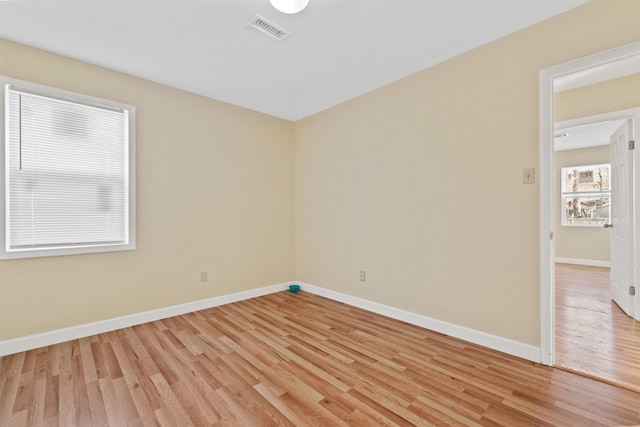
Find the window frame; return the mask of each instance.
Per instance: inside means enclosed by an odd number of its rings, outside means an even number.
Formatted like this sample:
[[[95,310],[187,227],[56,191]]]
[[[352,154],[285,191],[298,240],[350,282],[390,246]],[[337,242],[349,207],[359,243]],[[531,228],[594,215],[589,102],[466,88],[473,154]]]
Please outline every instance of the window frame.
[[[575,166],[563,166],[560,168],[561,182],[560,200],[561,212],[561,226],[570,227],[592,227],[599,228],[603,227],[603,223],[586,224],[588,223],[569,223],[567,216],[566,199],[569,198],[592,197],[605,197],[609,198],[609,204],[612,196],[611,185],[611,167],[610,163],[600,163],[596,164],[592,164]],[[609,190],[605,191],[577,191],[579,192],[566,191],[566,170],[596,169],[606,167],[609,169]],[[604,223],[609,223],[611,219],[611,212],[609,207],[609,220]]]
[[[136,174],[135,163],[136,142],[135,137],[136,111],[135,106],[86,95],[7,77],[0,75],[0,208],[0,260],[70,255],[135,250],[136,248]],[[127,227],[126,241],[122,243],[95,244],[39,248],[31,248],[10,250],[8,240],[9,218],[7,210],[9,206],[8,196],[9,192],[7,172],[9,168],[9,128],[6,121],[8,107],[7,86],[14,86],[27,91],[35,92],[43,96],[75,103],[110,109],[120,109],[128,111],[128,139],[125,151],[128,155],[127,163],[128,181],[128,195],[126,213]]]

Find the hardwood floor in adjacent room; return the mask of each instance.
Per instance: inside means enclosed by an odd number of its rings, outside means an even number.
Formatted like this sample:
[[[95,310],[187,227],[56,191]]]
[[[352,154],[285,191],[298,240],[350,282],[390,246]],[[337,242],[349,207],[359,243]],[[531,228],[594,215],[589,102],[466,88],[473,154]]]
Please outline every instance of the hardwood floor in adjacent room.
[[[640,394],[560,370],[546,367],[307,293],[296,293],[282,292],[0,358],[0,425],[5,426],[181,425],[244,426],[402,426],[417,425],[550,426],[627,425],[640,424]]]
[[[557,366],[581,373],[632,389],[640,392],[640,323],[627,315],[611,300],[610,285],[610,268],[605,268],[563,264],[556,264],[556,302],[555,306],[556,362]]]

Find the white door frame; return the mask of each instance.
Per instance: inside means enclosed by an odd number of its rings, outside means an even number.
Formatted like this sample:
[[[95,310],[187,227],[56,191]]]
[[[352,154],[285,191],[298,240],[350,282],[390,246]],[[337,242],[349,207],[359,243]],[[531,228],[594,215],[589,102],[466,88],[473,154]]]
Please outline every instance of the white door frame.
[[[554,208],[555,204],[554,171],[554,108],[553,101],[554,97],[553,82],[555,78],[611,63],[640,54],[640,42],[635,42],[630,44],[540,70],[539,79],[539,106],[540,126],[539,130],[540,180],[540,317],[541,334],[540,347],[541,352],[540,359],[542,364],[553,365],[555,356],[554,335],[555,319],[554,309],[555,305],[555,279]],[[634,168],[636,172],[634,179],[634,213],[636,226],[634,231],[635,253],[640,255],[640,172],[640,157],[637,153],[640,148],[636,148],[634,155]],[[640,263],[636,255],[634,262],[634,284],[638,285]],[[635,311],[640,314],[640,298],[637,291],[635,299]],[[637,130],[639,124],[635,123],[636,133],[635,138],[639,140]]]

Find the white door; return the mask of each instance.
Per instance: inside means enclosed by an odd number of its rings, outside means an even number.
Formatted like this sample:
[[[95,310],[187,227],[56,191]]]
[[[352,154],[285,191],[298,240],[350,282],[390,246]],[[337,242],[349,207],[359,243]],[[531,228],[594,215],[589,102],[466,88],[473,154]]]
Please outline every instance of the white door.
[[[633,238],[633,205],[631,196],[633,189],[633,152],[628,145],[632,134],[632,121],[628,119],[611,137],[611,191],[612,189],[610,219],[611,241],[611,291],[612,299],[628,316],[634,316],[634,298],[630,293],[629,289],[633,284],[634,243]]]

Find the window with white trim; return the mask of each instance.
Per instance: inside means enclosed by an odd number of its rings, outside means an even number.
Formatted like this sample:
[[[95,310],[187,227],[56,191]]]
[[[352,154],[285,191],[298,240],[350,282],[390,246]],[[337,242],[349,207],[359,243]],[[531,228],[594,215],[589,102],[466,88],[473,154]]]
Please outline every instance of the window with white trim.
[[[568,167],[563,167],[561,171],[562,179],[562,226],[595,226],[600,227],[609,223],[611,194],[610,183],[610,164],[591,165]]]
[[[1,78],[3,96],[3,162],[2,181],[3,217],[1,259],[60,255],[135,249],[135,197],[134,141],[135,107],[6,78]]]

